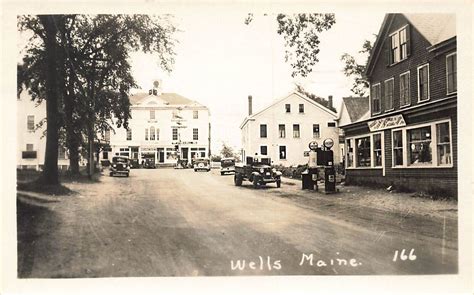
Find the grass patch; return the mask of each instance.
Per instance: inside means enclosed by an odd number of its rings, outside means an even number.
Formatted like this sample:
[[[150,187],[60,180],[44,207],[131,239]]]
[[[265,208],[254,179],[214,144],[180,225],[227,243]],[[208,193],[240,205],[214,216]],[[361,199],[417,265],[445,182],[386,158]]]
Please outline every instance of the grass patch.
[[[34,192],[49,195],[61,196],[64,195],[70,195],[74,193],[75,192],[66,187],[60,184],[56,185],[47,185],[43,184],[38,181],[34,181],[32,182],[18,183],[17,185],[17,189],[20,190]]]

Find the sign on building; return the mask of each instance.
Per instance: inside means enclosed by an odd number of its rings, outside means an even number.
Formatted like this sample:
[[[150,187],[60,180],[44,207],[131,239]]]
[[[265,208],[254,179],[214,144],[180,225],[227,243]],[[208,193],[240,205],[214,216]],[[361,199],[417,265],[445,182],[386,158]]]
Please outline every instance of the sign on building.
[[[406,126],[406,123],[402,115],[396,115],[394,116],[388,117],[375,120],[371,121],[368,122],[368,126],[371,132],[380,131],[380,130],[389,129],[397,127],[401,127]]]

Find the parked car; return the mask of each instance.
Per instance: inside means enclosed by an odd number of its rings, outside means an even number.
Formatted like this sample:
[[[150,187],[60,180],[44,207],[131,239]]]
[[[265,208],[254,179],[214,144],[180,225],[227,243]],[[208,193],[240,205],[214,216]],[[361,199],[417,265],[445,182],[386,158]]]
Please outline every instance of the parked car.
[[[130,171],[130,165],[128,157],[122,156],[116,156],[112,158],[112,162],[110,168],[110,176],[114,176],[116,174],[123,174],[127,176],[128,178]]]
[[[282,173],[271,167],[271,158],[266,156],[259,156],[257,155],[253,157],[246,157],[246,163],[240,163],[235,165],[235,169],[234,182],[236,186],[241,186],[244,179],[253,183],[253,187],[257,188],[261,185],[265,185],[269,183],[276,183],[277,188],[281,186],[281,177]]]
[[[134,169],[136,168],[140,168],[139,160],[137,159],[130,159],[130,168]]]
[[[203,170],[209,172],[210,170],[210,160],[207,158],[197,158],[193,160],[193,167],[194,171]]]
[[[142,161],[142,168],[154,169],[156,168],[155,159],[153,158],[144,158]]]
[[[235,171],[235,159],[233,158],[222,158],[221,161],[221,166],[220,171],[221,175],[224,175],[226,173],[234,173]]]

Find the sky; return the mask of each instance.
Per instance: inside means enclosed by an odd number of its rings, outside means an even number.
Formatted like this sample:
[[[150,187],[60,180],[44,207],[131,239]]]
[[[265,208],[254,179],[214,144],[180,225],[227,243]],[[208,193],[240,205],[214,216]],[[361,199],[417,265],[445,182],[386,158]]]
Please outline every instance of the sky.
[[[169,74],[163,72],[158,65],[158,59],[152,55],[134,52],[131,57],[133,75],[141,89],[133,92],[147,91],[151,86],[153,79],[162,79],[163,92],[174,92],[207,106],[211,113],[211,136],[213,153],[217,153],[225,142],[236,150],[241,148],[241,135],[239,127],[248,112],[248,95],[253,95],[253,112],[255,113],[295,90],[295,83],[299,83],[310,92],[325,98],[332,94],[334,98],[334,106],[339,109],[343,96],[351,96],[351,80],[342,73],[343,64],[340,60],[342,53],[350,53],[362,62],[366,59],[358,53],[364,41],[368,39],[373,41],[383,20],[384,14],[367,13],[366,14],[354,13],[336,13],[336,23],[331,29],[320,34],[320,52],[318,56],[319,61],[313,69],[313,73],[305,78],[291,78],[292,67],[284,60],[284,39],[277,34],[276,15],[256,15],[250,25],[244,25],[245,13],[209,14],[204,17],[200,14],[175,15],[174,22],[181,31],[176,36],[179,42],[174,70]]]

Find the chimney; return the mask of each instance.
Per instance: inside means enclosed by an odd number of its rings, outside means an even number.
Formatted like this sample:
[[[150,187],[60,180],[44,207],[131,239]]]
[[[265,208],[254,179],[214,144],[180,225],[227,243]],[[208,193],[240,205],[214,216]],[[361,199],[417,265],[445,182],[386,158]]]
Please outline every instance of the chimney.
[[[251,116],[252,114],[252,97],[250,94],[248,97],[248,115]]]
[[[334,96],[330,95],[328,97],[328,103],[330,108],[334,107],[333,106],[333,97]]]

